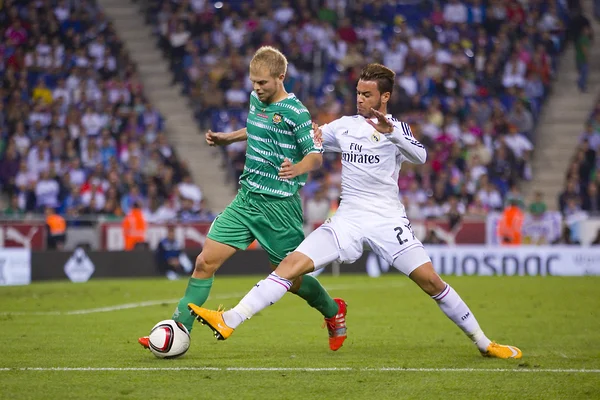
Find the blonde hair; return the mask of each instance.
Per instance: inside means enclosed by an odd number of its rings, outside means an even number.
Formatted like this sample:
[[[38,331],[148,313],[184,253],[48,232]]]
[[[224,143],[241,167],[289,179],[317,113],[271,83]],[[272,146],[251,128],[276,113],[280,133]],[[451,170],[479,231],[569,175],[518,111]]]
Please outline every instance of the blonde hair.
[[[250,69],[254,69],[264,67],[268,69],[272,77],[278,77],[287,73],[287,65],[288,63],[286,58],[280,51],[273,47],[269,46],[263,46],[258,49],[254,55],[250,63]]]

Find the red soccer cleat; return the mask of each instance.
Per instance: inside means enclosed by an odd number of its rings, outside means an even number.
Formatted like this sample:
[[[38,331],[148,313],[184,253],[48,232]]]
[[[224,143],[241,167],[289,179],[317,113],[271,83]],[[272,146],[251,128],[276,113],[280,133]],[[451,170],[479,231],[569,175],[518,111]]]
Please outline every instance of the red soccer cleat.
[[[145,337],[141,337],[138,339],[138,343],[144,347],[145,349],[149,349],[149,337],[147,336],[143,336]]]
[[[332,351],[337,351],[343,344],[347,337],[347,331],[345,318],[347,313],[347,305],[345,301],[339,298],[335,298],[334,301],[338,304],[339,308],[338,313],[334,316],[330,318],[325,318],[325,324],[327,327],[329,335],[329,346]]]

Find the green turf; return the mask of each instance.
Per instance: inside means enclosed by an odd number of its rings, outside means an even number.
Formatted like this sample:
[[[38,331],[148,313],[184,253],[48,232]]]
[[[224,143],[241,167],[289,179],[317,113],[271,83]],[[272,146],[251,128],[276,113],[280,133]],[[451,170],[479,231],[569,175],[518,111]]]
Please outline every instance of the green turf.
[[[321,316],[292,294],[247,322],[226,342],[217,342],[208,328],[197,325],[192,335],[191,349],[182,359],[158,360],[136,343],[137,337],[146,334],[157,321],[171,317],[174,303],[82,315],[9,315],[5,312],[71,311],[146,301],[179,298],[185,287],[185,281],[147,280],[97,280],[84,284],[48,283],[19,287],[0,287],[0,369],[0,399],[414,399],[600,399],[600,372],[521,372],[526,370],[569,369],[600,369],[600,310],[599,278],[517,277],[450,277],[446,278],[467,302],[490,338],[522,347],[524,359],[519,361],[484,359],[464,336],[415,285],[398,274],[374,279],[361,276],[325,277],[321,279],[333,295],[343,297],[349,304],[349,339],[339,352],[328,351],[326,330],[321,329]],[[207,306],[232,306],[259,278],[232,278],[218,277]],[[134,368],[217,367],[217,371],[23,371],[27,367],[123,367]],[[227,371],[227,367],[322,368],[353,368],[349,371]],[[437,368],[510,369],[506,372],[476,371],[381,371],[381,367],[398,368]]]

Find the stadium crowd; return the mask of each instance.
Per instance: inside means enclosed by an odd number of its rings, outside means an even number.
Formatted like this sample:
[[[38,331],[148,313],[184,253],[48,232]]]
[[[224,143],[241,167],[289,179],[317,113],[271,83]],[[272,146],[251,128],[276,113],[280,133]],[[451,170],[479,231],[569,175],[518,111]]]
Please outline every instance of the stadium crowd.
[[[534,143],[533,131],[544,100],[549,91],[568,32],[569,14],[564,1],[491,1],[391,2],[364,0],[347,3],[342,0],[266,0],[218,2],[210,0],[157,0],[146,3],[147,19],[154,24],[159,44],[172,64],[173,82],[179,82],[195,107],[199,126],[227,132],[244,126],[249,90],[246,65],[257,46],[272,45],[284,49],[290,63],[285,87],[299,95],[320,125],[355,110],[354,86],[361,67],[368,62],[381,62],[397,71],[397,83],[389,112],[411,124],[414,135],[428,147],[428,163],[417,168],[404,164],[398,183],[410,218],[485,216],[491,210],[501,210],[513,197],[519,197],[519,181],[530,179],[529,159]],[[11,201],[4,214],[42,213],[48,205],[64,216],[101,215],[110,218],[122,217],[137,203],[151,220],[209,221],[215,216],[204,208],[201,189],[192,182],[185,163],[178,159],[165,134],[163,117],[144,96],[141,82],[111,23],[93,2],[48,1],[36,2],[5,1],[0,12],[2,95],[0,106],[0,185]],[[303,190],[308,225],[320,222],[334,210],[339,199],[341,164],[339,156],[328,154],[324,169],[313,174]],[[223,163],[235,180],[243,170],[245,143],[236,143],[223,150]]]
[[[118,218],[125,216],[136,203],[144,210],[149,221],[171,219],[212,220],[212,215],[202,208],[202,192],[191,180],[186,166],[177,156],[163,132],[164,120],[159,111],[145,98],[143,87],[136,70],[110,22],[93,1],[25,1],[5,0],[0,7],[0,75],[2,83],[0,109],[0,188],[10,200],[3,216],[43,215],[47,208],[54,209],[72,222],[82,215]]]
[[[532,135],[541,106],[551,87],[559,55],[567,36],[569,12],[562,1],[479,1],[405,2],[316,0],[280,1],[258,0],[251,7],[248,2],[175,1],[157,0],[148,8],[148,18],[155,26],[160,46],[172,61],[174,83],[180,82],[196,108],[199,125],[218,131],[232,131],[243,126],[250,85],[247,75],[248,59],[259,45],[272,45],[284,49],[289,61],[286,87],[301,98],[317,122],[323,124],[340,116],[355,114],[354,89],[359,71],[367,62],[381,62],[397,72],[397,84],[389,112],[411,124],[414,135],[428,147],[429,159],[425,165],[414,168],[405,163],[398,180],[411,219],[445,216],[453,213],[485,216],[489,210],[501,210],[509,193],[518,192],[518,182],[531,178],[529,161],[534,139]],[[314,173],[303,190],[308,221],[321,221],[335,208],[340,188],[340,158],[328,154],[325,170]],[[236,143],[223,151],[224,161],[235,178],[241,173],[244,161],[244,143]]]

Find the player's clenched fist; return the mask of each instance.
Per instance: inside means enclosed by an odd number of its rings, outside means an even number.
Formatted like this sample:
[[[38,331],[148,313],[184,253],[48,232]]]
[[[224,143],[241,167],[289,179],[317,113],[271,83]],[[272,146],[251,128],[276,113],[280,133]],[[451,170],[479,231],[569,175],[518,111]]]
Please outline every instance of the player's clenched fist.
[[[209,129],[208,131],[205,135],[206,142],[211,146],[222,145],[226,145],[230,143],[227,139],[227,135],[223,133],[219,132],[213,132]]]
[[[281,165],[279,172],[279,177],[285,179],[291,179],[299,175],[296,170],[295,165],[287,158],[285,158]]]

